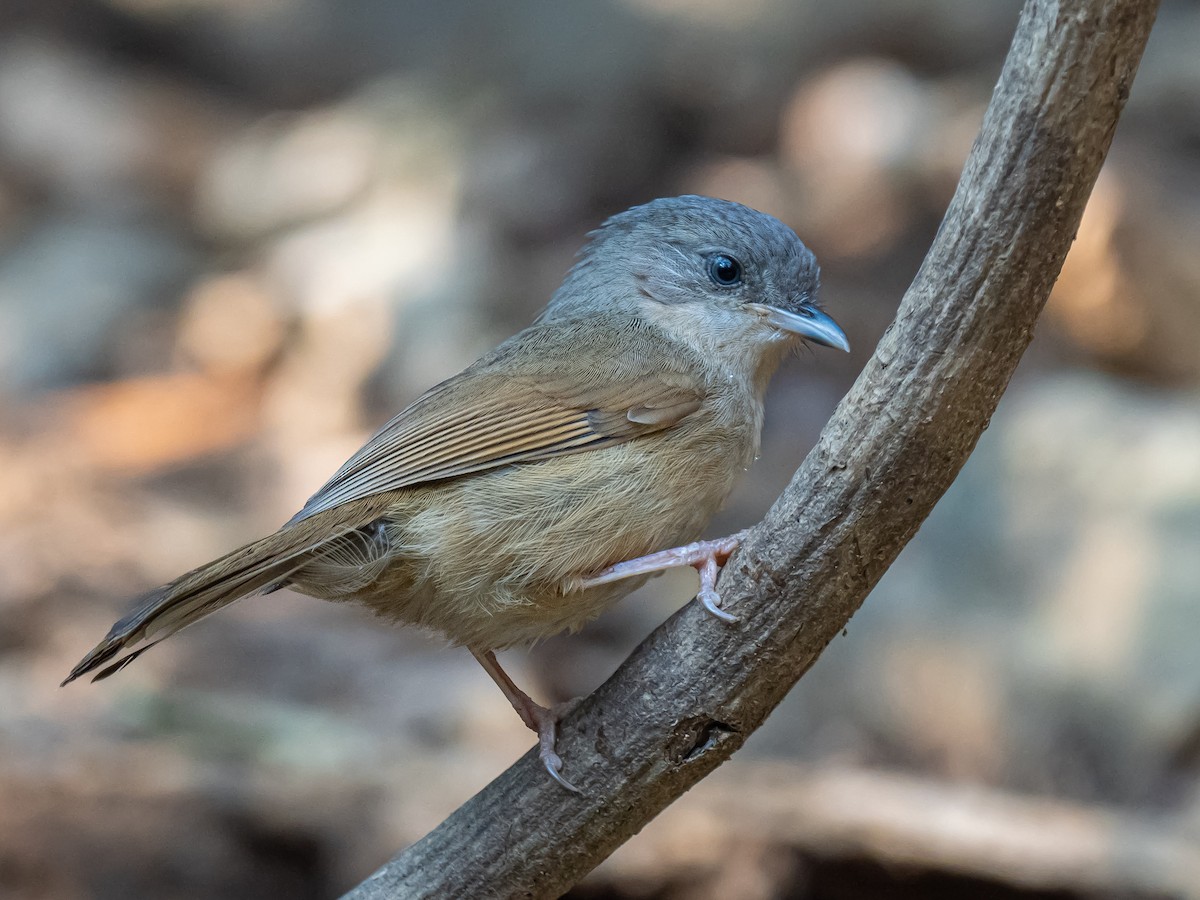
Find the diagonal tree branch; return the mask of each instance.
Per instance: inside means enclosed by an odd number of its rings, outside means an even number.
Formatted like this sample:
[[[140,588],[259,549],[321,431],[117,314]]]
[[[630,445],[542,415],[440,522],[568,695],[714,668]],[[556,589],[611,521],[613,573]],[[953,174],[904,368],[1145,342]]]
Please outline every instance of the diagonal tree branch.
[[[1155,0],[1028,0],[982,127],[937,238],[877,350],[781,497],[728,565],[721,581],[722,596],[741,621],[729,627],[690,603],[651,635],[609,681],[584,701],[563,724],[559,746],[583,795],[569,795],[548,778],[531,751],[422,840],[405,850],[348,895],[355,900],[420,897],[552,897],[561,894],[682,793],[727,759],[760,724],[844,626],[959,472],[996,408],[1056,278],[1109,145],[1157,9]]]

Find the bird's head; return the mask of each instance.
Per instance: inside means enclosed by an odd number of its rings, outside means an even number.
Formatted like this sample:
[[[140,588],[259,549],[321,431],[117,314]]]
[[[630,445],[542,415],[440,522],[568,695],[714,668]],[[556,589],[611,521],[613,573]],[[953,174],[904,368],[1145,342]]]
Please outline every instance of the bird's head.
[[[577,264],[547,308],[548,315],[618,308],[663,324],[670,332],[717,353],[779,355],[779,350],[803,341],[848,351],[850,346],[842,329],[817,304],[819,270],[815,257],[790,228],[773,217],[737,203],[700,196],[685,196],[655,200],[613,216],[592,234]]]

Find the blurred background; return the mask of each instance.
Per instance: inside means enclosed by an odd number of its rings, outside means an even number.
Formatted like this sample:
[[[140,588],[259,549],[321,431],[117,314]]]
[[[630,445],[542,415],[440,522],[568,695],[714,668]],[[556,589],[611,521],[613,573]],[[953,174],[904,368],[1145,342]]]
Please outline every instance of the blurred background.
[[[574,3],[380,0],[4,0],[0,5],[0,896],[19,898],[327,898],[347,889],[433,826],[531,746],[533,739],[467,652],[286,591],[236,606],[150,653],[108,683],[57,684],[140,592],[280,525],[392,412],[531,320],[558,283],[587,232],[609,214],[654,197],[692,191],[743,201],[788,221],[823,261],[825,303],[852,338],[851,356],[817,350],[789,362],[773,384],[762,456],[711,531],[714,536],[757,521],[787,480],[885,329],[935,232],[977,128],[1019,13],[1015,0],[598,0]],[[572,893],[580,898],[1200,897],[1200,7],[1166,0],[1105,170],[1030,352],[962,476],[839,640],[741,753],[654,822]],[[588,693],[696,587],[689,572],[658,579],[581,634],[503,656],[517,680],[546,702]]]

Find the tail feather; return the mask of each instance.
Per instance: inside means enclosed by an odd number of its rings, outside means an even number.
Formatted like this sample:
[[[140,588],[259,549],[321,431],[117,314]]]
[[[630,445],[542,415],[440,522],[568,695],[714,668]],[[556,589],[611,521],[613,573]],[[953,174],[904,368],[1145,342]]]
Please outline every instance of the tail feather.
[[[117,662],[107,666],[91,677],[92,682],[103,680],[123,669],[146,651],[164,639],[160,638],[142,646],[120,658]],[[74,671],[60,686],[64,686],[77,676]],[[97,659],[91,668],[101,666],[105,660]],[[113,647],[112,655],[119,651],[119,647]],[[86,669],[79,672],[81,674],[92,669]]]
[[[105,667],[93,677],[93,681],[108,677],[123,668],[150,647],[214,612],[244,597],[276,589],[293,573],[308,563],[314,551],[335,535],[312,539],[310,529],[286,528],[189,572],[172,582],[142,596],[133,611],[113,625],[107,636],[72,669],[62,685]],[[112,660],[127,649],[132,651],[111,665]],[[135,646],[147,640],[151,642],[140,647]]]

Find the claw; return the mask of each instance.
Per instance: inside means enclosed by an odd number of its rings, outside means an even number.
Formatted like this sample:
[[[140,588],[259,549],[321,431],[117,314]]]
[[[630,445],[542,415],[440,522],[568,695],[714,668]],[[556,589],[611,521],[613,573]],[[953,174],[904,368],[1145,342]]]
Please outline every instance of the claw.
[[[539,756],[550,776],[564,788],[574,793],[583,793],[562,775],[563,761],[556,751],[558,716],[557,711],[535,705],[534,719],[536,719],[539,738]]]
[[[574,697],[544,710],[541,714],[548,723],[548,736],[539,728],[539,755],[551,776],[563,787],[569,791],[582,795],[583,791],[578,788],[561,774],[563,767],[563,761],[556,751],[556,745],[558,734],[558,724],[583,701],[583,697]]]
[[[549,756],[543,760],[547,771],[553,779],[565,789],[576,794],[583,794],[580,790],[559,773],[562,766],[561,759],[555,754],[549,754]]]
[[[734,623],[739,621],[738,617],[721,608],[721,598],[715,587],[716,580],[720,570],[715,557],[709,557],[701,565],[697,566],[701,579],[701,587],[697,595],[700,602],[710,614],[728,623]]]

